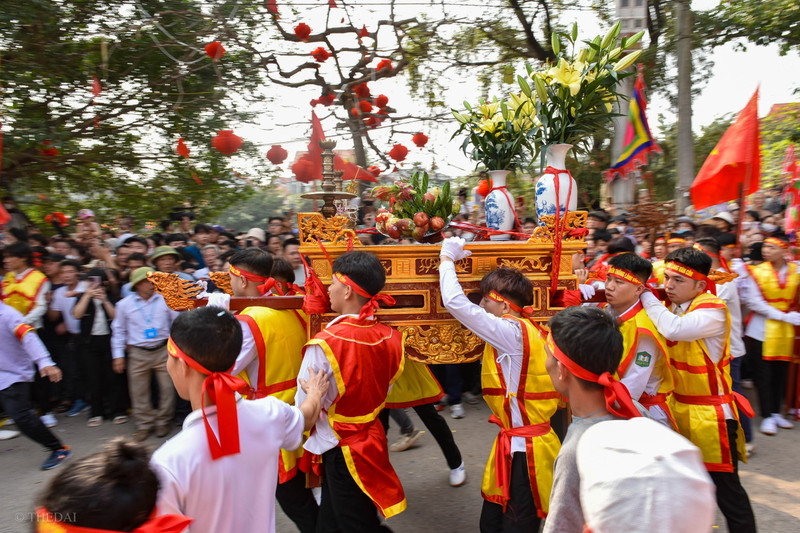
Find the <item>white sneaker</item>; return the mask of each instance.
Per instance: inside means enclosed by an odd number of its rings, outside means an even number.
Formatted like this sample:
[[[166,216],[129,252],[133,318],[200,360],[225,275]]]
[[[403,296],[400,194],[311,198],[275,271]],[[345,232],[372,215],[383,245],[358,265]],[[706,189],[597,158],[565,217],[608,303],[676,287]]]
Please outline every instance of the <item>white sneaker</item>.
[[[45,426],[49,428],[56,426],[58,422],[56,418],[53,413],[49,412],[41,416],[40,419]]]
[[[752,443],[746,443],[746,454],[748,459],[753,455],[754,455],[756,449],[755,445],[751,442]]]
[[[21,434],[19,431],[13,430],[0,429],[0,441],[12,439],[17,437]]]
[[[785,429],[792,429],[794,426],[794,424],[788,420],[785,419],[781,414],[777,413],[773,413],[771,418],[774,420],[778,428]]]
[[[770,417],[768,418],[764,418],[760,426],[760,430],[763,434],[772,436],[776,434],[778,427],[775,418]]]
[[[461,403],[450,406],[451,417],[455,419],[460,419],[465,417],[465,411],[462,404]]]
[[[450,471],[449,480],[450,485],[454,487],[460,486],[465,483],[466,477],[465,467],[463,461],[460,466]]]
[[[421,436],[422,432],[419,430],[414,429],[410,434],[406,435],[402,435],[397,441],[390,445],[389,449],[393,452],[399,452],[404,451],[411,447]]]

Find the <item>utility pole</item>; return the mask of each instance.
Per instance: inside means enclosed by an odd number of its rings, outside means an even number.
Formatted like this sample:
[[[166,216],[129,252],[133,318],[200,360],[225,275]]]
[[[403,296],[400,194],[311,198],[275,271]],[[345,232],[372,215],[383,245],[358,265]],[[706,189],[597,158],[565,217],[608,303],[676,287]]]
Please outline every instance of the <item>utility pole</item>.
[[[691,0],[676,0],[675,6],[677,41],[678,93],[677,171],[676,204],[677,215],[682,215],[686,207],[690,204],[689,189],[695,177],[693,136],[692,135],[691,77],[692,65],[691,51],[692,45],[692,23]]]

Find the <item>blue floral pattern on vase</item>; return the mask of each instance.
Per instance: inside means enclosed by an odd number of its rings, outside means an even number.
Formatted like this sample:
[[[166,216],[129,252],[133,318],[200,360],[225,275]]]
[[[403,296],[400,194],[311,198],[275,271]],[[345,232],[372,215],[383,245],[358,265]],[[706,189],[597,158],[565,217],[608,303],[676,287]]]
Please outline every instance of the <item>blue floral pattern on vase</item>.
[[[495,229],[501,229],[506,216],[505,210],[499,205],[497,195],[496,193],[490,193],[485,200],[486,221],[487,227]]]

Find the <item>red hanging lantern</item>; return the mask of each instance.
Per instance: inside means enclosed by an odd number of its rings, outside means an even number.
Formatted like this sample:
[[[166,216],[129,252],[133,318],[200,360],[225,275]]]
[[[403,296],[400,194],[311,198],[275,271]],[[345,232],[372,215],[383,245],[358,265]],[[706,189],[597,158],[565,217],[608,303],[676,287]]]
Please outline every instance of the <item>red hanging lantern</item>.
[[[359,101],[358,106],[360,110],[361,111],[365,113],[369,113],[373,110],[373,106],[372,103],[366,100],[363,100]]]
[[[486,197],[491,191],[491,185],[489,180],[483,180],[479,183],[476,193],[482,197]]]
[[[215,60],[219,60],[225,54],[225,50],[222,44],[218,41],[213,41],[205,46],[204,50],[205,50],[206,55]]]
[[[336,94],[331,91],[330,90],[327,94],[320,97],[319,101],[322,105],[329,106],[334,103],[336,96],[334,95]]]
[[[377,117],[373,116],[370,116],[363,120],[365,124],[368,128],[372,129],[376,128],[380,123],[380,121]]]
[[[96,98],[102,91],[102,87],[100,82],[96,76],[93,76],[92,81],[92,92],[94,97]]]
[[[212,140],[212,145],[221,153],[225,155],[230,155],[237,152],[242,145],[243,141],[241,138],[234,134],[232,130],[224,130],[219,132]]]
[[[322,63],[326,61],[332,55],[323,47],[319,47],[312,51],[311,54],[317,62]]]
[[[304,23],[300,23],[294,27],[294,33],[300,40],[305,42],[311,33],[311,27]]]
[[[413,136],[412,140],[415,145],[420,148],[424,147],[426,143],[427,143],[429,138],[424,133],[420,132],[419,132]]]
[[[360,98],[368,98],[370,95],[370,91],[368,87],[366,82],[363,82],[354,86],[353,89],[354,94]]]
[[[268,11],[272,14],[274,18],[279,19],[280,17],[277,6],[277,4],[276,0],[267,0],[266,3],[266,7]]]
[[[184,141],[185,140],[181,137],[178,141],[176,149],[176,153],[185,158],[189,158],[190,152]]]
[[[44,156],[50,157],[57,156],[59,153],[58,149],[53,146],[51,142],[46,140],[42,142],[42,146],[40,149],[40,153]]]
[[[381,170],[379,166],[374,165],[368,167],[367,170],[376,177],[377,177],[381,174]]]
[[[304,158],[302,158],[293,164],[291,168],[292,172],[298,180],[304,183],[309,183],[315,179],[314,172],[314,166],[313,162]]]
[[[337,8],[337,5],[335,0],[329,0],[329,7],[332,8]]]
[[[386,70],[390,70],[392,69],[392,65],[390,60],[388,59],[382,59],[378,64],[376,68],[376,71],[380,71],[386,69]]]
[[[62,212],[53,212],[53,213],[46,215],[44,219],[46,223],[55,223],[62,227],[67,225],[69,221],[69,217],[68,217]]]
[[[406,157],[409,151],[404,145],[398,143],[394,145],[392,149],[390,150],[388,155],[393,159],[398,162],[402,162]]]
[[[360,29],[358,35],[359,37],[360,38],[364,38],[369,36],[369,32],[366,27],[367,26],[363,25],[361,31]]]
[[[389,98],[385,95],[381,94],[376,98],[375,102],[379,109],[384,109],[388,104]]]
[[[272,145],[271,149],[267,153],[267,157],[269,161],[276,165],[280,165],[288,156],[288,152],[283,148],[279,145]]]

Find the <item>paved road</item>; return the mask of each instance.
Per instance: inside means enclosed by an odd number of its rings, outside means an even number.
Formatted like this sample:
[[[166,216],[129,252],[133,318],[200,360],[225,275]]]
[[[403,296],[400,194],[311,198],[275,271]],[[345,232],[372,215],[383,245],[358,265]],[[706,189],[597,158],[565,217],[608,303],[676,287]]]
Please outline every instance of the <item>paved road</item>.
[[[467,406],[467,417],[456,421],[446,416],[464,458],[468,475],[467,484],[454,489],[448,485],[448,468],[438,447],[430,435],[424,434],[416,447],[401,453],[391,453],[391,459],[408,495],[408,510],[389,520],[388,525],[396,532],[434,532],[439,533],[477,531],[481,505],[480,480],[495,432],[495,426],[487,423],[489,412],[485,404],[477,406]],[[759,528],[763,532],[786,533],[800,531],[800,423],[795,430],[782,430],[776,437],[756,436],[757,451],[750,463],[740,468],[743,482],[752,500]],[[0,442],[0,532],[30,532],[29,514],[35,506],[36,498],[56,471],[43,472],[38,469],[46,454],[23,436],[12,440]],[[133,424],[117,426],[106,424],[98,428],[87,428],[85,416],[69,418],[59,414],[59,425],[53,429],[65,442],[73,446],[77,458],[101,449],[105,442],[117,435],[128,435],[134,431]],[[279,511],[277,532],[297,531]],[[727,532],[723,519],[718,515],[714,532]],[[152,437],[146,442],[156,448],[163,440]],[[398,438],[397,428],[392,427],[389,441]],[[410,411],[412,418],[419,424],[414,413]],[[68,468],[69,462],[60,468]]]

